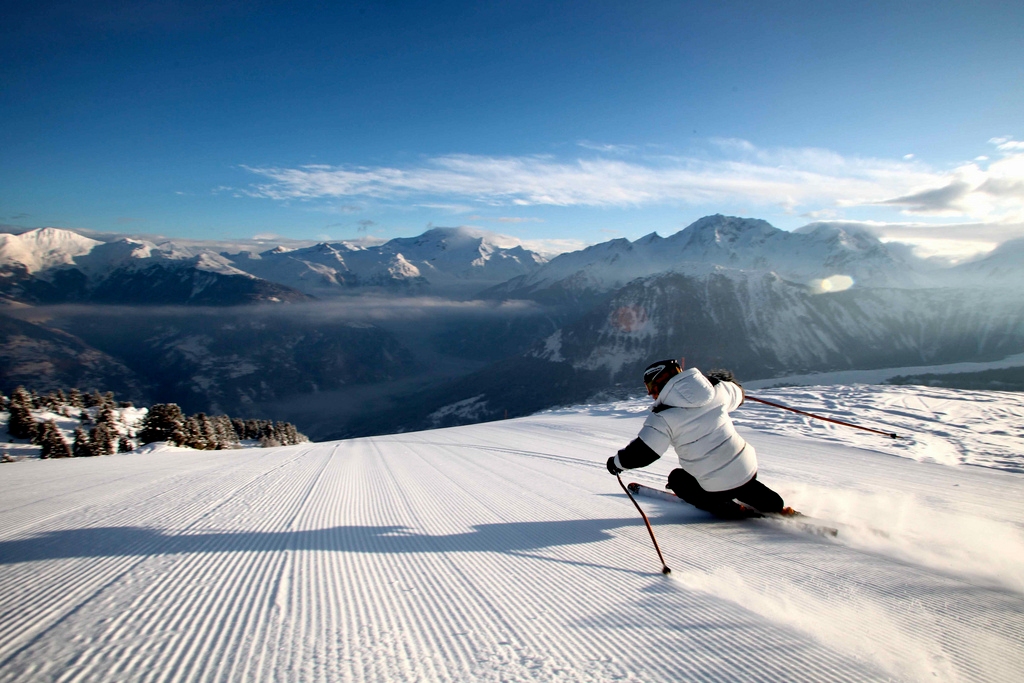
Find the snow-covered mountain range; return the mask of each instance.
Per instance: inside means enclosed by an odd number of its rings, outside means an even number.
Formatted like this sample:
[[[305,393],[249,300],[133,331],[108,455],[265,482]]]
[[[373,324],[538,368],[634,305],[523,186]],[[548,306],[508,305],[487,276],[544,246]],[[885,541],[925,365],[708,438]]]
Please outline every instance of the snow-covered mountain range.
[[[546,261],[540,255],[524,248],[515,240],[483,231],[464,228],[434,228],[415,238],[397,238],[380,245],[368,247],[349,242],[322,243],[307,248],[291,250],[276,248],[259,253],[245,252],[226,256],[238,268],[268,280],[281,283],[312,295],[326,296],[357,288],[389,288],[404,293],[415,292],[436,295],[471,295],[482,289],[531,272]]]
[[[1020,284],[1024,270],[1024,250],[1018,242],[1005,244],[986,258],[955,267],[942,268],[912,255],[905,245],[884,243],[864,228],[850,223],[814,223],[794,231],[779,230],[763,220],[713,215],[701,219],[668,238],[652,233],[633,242],[619,238],[547,260],[511,238],[471,228],[434,228],[415,238],[397,238],[376,246],[344,241],[293,249],[279,248],[234,253],[126,238],[106,244],[64,229],[42,228],[18,235],[0,234],[0,292],[10,298],[42,302],[79,300],[112,303],[172,303],[216,305],[265,301],[293,301],[309,295],[321,298],[371,289],[384,293],[462,297],[527,298],[548,302],[591,302],[637,279],[669,273],[699,276],[721,270],[775,273],[784,280],[827,293],[846,289],[908,289],[959,286],[1002,286]],[[219,297],[199,294],[216,283],[224,291]],[[172,279],[192,285],[187,292],[171,284]],[[222,284],[234,280],[235,295]],[[119,302],[130,290],[135,299]]]
[[[296,301],[306,299],[306,295],[277,283],[261,279],[237,269],[223,256],[203,250],[186,250],[169,243],[161,245],[129,238],[107,243],[90,239],[68,230],[43,228],[16,235],[0,235],[0,297],[26,303],[56,303],[79,302],[115,304],[162,305],[168,304],[217,306],[250,303]]]
[[[790,232],[781,230],[762,220],[715,215],[702,218],[676,234],[664,238],[654,233],[633,241],[617,239],[556,257],[533,273],[516,278],[495,289],[492,294],[548,300],[580,299],[611,292],[638,278],[672,272],[696,275],[707,274],[712,267],[761,272],[774,272],[784,279],[826,290],[844,289],[854,285],[871,288],[915,288],[938,284],[929,274],[934,268],[908,254],[908,250],[884,243],[864,229],[855,226],[818,223]]]
[[[323,243],[300,249],[273,248],[259,253],[244,251],[234,254],[197,247],[183,247],[171,241],[156,243],[130,238],[104,243],[64,229],[42,228],[15,235],[0,235],[0,296],[31,303],[91,302],[95,303],[217,305],[297,301],[312,296],[321,298],[371,289],[407,295],[464,296],[533,271],[546,260],[509,238],[469,228],[435,228],[416,238],[400,238],[372,247],[350,242]]]
[[[885,243],[856,225],[817,223],[789,233],[760,220],[715,215],[703,218],[674,235],[614,240],[546,260],[512,239],[469,228],[440,228],[379,244],[340,242],[235,253],[135,239],[102,242],[52,227],[0,238],[0,298],[21,304],[68,303],[137,304],[129,326],[123,313],[106,309],[20,313],[17,321],[0,327],[0,358],[13,359],[0,375],[7,390],[33,376],[40,391],[96,377],[97,368],[116,369],[109,385],[143,400],[180,401],[191,411],[219,409],[239,413],[262,406],[289,411],[311,392],[339,391],[337,414],[320,414],[321,430],[293,411],[283,415],[313,437],[387,432],[442,423],[449,424],[517,415],[579,399],[620,384],[635,385],[637,371],[653,358],[685,356],[701,367],[727,366],[747,380],[801,373],[998,359],[1024,350],[1024,248],[1010,242],[979,261],[947,268],[915,257],[905,245]],[[152,304],[235,306],[240,310],[196,317],[163,312]],[[302,306],[271,306],[295,315],[268,317],[267,310],[237,304],[306,301]],[[88,368],[74,361],[77,350],[90,349]],[[373,313],[352,318],[352,305]],[[379,410],[398,399],[403,410]],[[445,298],[459,300],[449,308],[437,305]],[[356,398],[370,391],[379,402]]]

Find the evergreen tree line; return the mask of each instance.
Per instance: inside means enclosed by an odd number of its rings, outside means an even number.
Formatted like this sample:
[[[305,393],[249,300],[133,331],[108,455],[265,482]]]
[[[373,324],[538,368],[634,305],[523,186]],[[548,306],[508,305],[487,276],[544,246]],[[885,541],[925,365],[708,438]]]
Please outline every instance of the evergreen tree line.
[[[19,386],[8,399],[0,393],[0,408],[9,412],[8,431],[13,437],[28,439],[41,447],[41,458],[87,457],[132,451],[135,446],[130,435],[120,433],[115,407],[133,407],[129,402],[115,403],[113,392],[83,394],[75,388],[66,393],[59,390],[42,395]],[[135,437],[141,445],[165,440],[175,445],[204,450],[215,450],[237,447],[242,440],[255,440],[264,447],[302,443],[309,440],[290,423],[265,420],[246,420],[224,416],[208,416],[202,412],[186,417],[177,404],[154,404],[143,420]],[[55,421],[36,422],[30,411],[34,409],[46,409],[79,419],[81,423],[75,430],[72,444],[68,444]],[[95,420],[83,408],[97,408]],[[80,410],[77,416],[71,414],[72,409]]]
[[[61,413],[63,408],[89,408],[106,406],[128,408],[132,407],[132,402],[116,402],[114,392],[101,393],[95,390],[89,393],[84,393],[75,388],[65,392],[60,389],[43,394],[39,394],[33,390],[26,390],[23,386],[19,386],[12,394],[10,398],[0,395],[0,410],[9,410],[9,406],[13,401],[20,405],[25,405],[31,409],[47,409]]]
[[[302,443],[309,440],[290,423],[262,420],[231,418],[227,416],[208,416],[202,412],[186,417],[176,403],[154,405],[148,412],[138,436],[141,443],[149,443],[157,441],[166,441],[179,445],[204,450],[212,450],[235,446],[242,440],[256,440],[264,447]]]

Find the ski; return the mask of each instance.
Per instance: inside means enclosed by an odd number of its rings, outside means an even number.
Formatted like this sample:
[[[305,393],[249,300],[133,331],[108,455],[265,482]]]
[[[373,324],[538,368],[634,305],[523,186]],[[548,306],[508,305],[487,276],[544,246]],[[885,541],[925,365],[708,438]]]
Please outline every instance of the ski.
[[[830,526],[825,523],[797,512],[794,516],[784,515],[777,513],[758,513],[750,519],[762,519],[780,522],[786,526],[808,533],[820,536],[837,537],[839,532],[837,528]],[[632,481],[627,487],[632,494],[645,497],[678,503],[684,503],[673,492],[644,485]]]

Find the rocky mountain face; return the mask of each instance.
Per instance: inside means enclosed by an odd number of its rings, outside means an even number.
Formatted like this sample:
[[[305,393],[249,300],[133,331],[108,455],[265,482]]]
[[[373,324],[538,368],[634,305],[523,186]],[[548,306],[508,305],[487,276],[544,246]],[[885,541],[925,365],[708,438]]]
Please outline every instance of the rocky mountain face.
[[[101,388],[118,393],[127,400],[142,401],[149,395],[149,387],[144,379],[118,359],[88,344],[78,337],[40,322],[34,322],[5,315],[0,311],[0,389],[6,393],[21,385],[33,388],[40,392],[77,387]]]
[[[688,364],[704,369],[727,367],[746,380],[820,371],[938,364],[966,360],[991,360],[1019,352],[1024,345],[1024,288],[1014,275],[1024,271],[1019,249],[1012,242],[981,261],[940,271],[850,226],[818,224],[788,234],[763,222],[712,215],[667,239],[652,235],[633,242],[618,239],[554,259],[533,274],[511,280],[488,293],[527,297],[557,306],[562,324],[523,354],[441,387],[422,392],[408,402],[420,408],[409,428],[429,428],[526,414],[549,406],[583,400],[600,391],[638,390],[640,371],[654,358],[685,357]]]
[[[414,407],[402,425],[387,424],[381,415],[358,426],[369,431],[337,432],[348,436],[389,430],[434,428],[524,415],[556,405],[586,401],[596,394],[641,391],[640,373],[649,362],[661,358],[685,358],[687,365],[707,370],[718,367],[730,368],[743,381],[819,371],[926,365],[966,360],[993,360],[1019,352],[1024,345],[1024,296],[996,296],[984,289],[856,289],[824,294],[809,286],[791,283],[774,274],[719,268],[701,276],[671,272],[634,280],[540,341],[528,352],[447,384],[420,392],[405,402]]]
[[[813,287],[791,283],[774,274],[721,269],[703,276],[670,273],[639,279],[616,291],[611,298],[539,343],[531,355],[554,362],[567,362],[575,368],[604,372],[611,382],[630,382],[653,357],[686,357],[688,362],[703,368],[727,366],[743,378],[752,379],[807,372],[857,368],[934,364],[958,360],[967,355],[992,359],[1018,352],[1024,342],[1024,298],[995,297],[983,292],[946,289],[854,289],[833,293],[817,293]]]
[[[250,415],[254,404],[337,389],[344,386],[390,381],[411,367],[412,354],[395,336],[372,324],[317,319],[294,315],[286,309],[258,309],[235,307],[227,309],[205,309],[194,311],[158,311],[90,308],[65,312],[58,321],[64,331],[118,359],[147,386],[151,401],[179,403],[185,411]]]

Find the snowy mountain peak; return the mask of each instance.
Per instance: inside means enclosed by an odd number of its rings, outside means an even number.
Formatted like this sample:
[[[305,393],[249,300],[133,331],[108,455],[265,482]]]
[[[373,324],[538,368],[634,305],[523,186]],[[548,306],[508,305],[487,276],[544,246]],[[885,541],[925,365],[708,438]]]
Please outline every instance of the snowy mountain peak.
[[[679,235],[685,235],[692,240],[704,242],[712,241],[719,242],[753,241],[759,238],[762,239],[773,236],[782,231],[761,219],[750,219],[716,214],[699,219],[683,230]]]
[[[668,239],[670,245],[686,253],[686,261],[709,261],[720,262],[724,259],[741,260],[752,262],[766,250],[771,251],[770,242],[790,235],[761,219],[748,219],[719,215],[702,218]]]
[[[18,235],[8,234],[0,234],[0,268],[23,268],[29,273],[34,273],[54,267],[73,263],[75,257],[89,252],[101,242],[81,235],[72,231],[48,227],[35,229]]]
[[[882,245],[878,237],[861,225],[853,223],[828,223],[820,222],[806,225],[793,231],[796,235],[804,235],[817,242],[828,243],[844,249],[862,251],[875,249]]]
[[[854,226],[818,224],[793,232],[781,230],[763,220],[720,215],[703,217],[667,239],[652,233],[633,242],[620,237],[579,251],[558,256],[529,276],[509,283],[501,289],[501,293],[516,296],[537,296],[549,290],[576,294],[609,292],[635,279],[671,272],[704,275],[712,265],[740,271],[774,272],[786,279],[813,286],[824,279],[840,276],[861,286],[876,287],[915,287],[925,285],[925,278],[895,250],[888,247],[868,231]]]
[[[992,286],[997,287],[1008,286],[1019,287],[1024,286],[1024,239],[1017,239],[1005,242],[983,258],[956,266],[953,270],[956,276],[967,284],[978,286]]]
[[[103,273],[115,268],[135,265],[141,260],[151,258],[158,249],[155,244],[129,238],[107,243],[99,243],[90,251],[75,258],[74,264],[88,274],[96,274]]]
[[[517,239],[491,232],[466,226],[457,227],[437,227],[431,229],[414,239],[420,244],[424,245],[435,244],[447,248],[488,245],[488,247],[513,248],[521,245]]]

